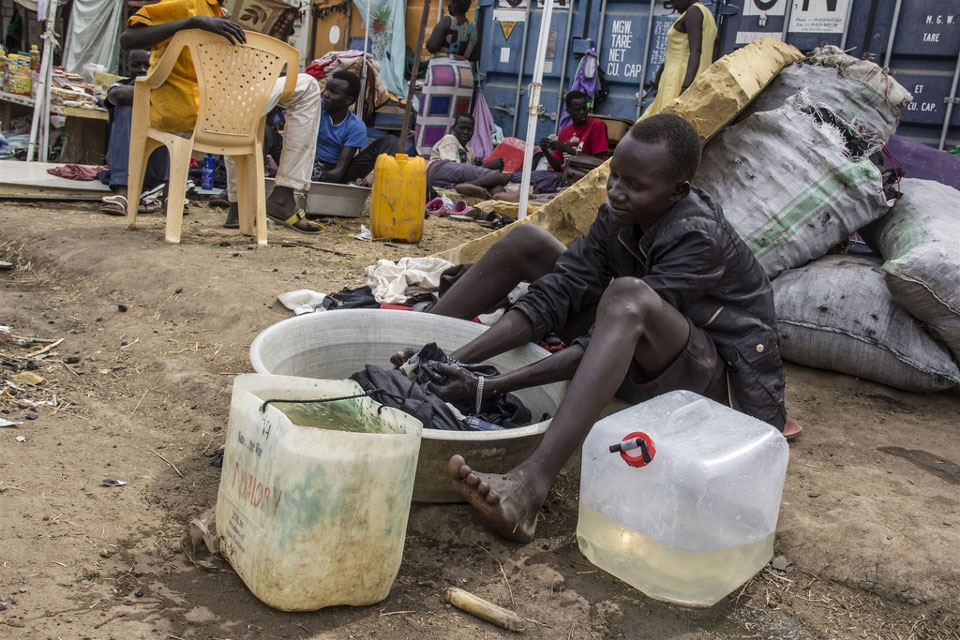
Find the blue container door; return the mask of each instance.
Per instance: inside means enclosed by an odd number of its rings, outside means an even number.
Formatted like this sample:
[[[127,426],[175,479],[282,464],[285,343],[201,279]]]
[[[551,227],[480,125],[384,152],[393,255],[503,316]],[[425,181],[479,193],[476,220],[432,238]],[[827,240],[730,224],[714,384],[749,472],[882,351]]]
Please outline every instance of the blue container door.
[[[549,42],[546,52],[536,139],[556,132],[563,108],[562,97],[573,84],[583,54],[592,47],[598,49],[598,63],[608,82],[609,96],[605,102],[596,105],[595,112],[634,120],[641,109],[640,99],[646,82],[652,80],[663,58],[667,33],[679,14],[664,6],[663,0],[640,1],[620,0],[564,0],[554,5]],[[483,37],[481,62],[483,89],[495,120],[507,136],[524,137],[526,130],[528,103],[527,88],[532,79],[542,13],[540,0],[496,0],[481,0],[483,29]],[[717,2],[709,0],[705,4],[716,14]]]
[[[595,112],[632,119],[637,118],[645,81],[653,78],[659,65],[663,60],[666,38],[666,32],[677,16],[657,16],[656,12],[666,13],[661,2],[659,7],[648,2],[608,2],[599,23],[600,66],[604,70],[609,90],[609,96],[605,102],[598,105]],[[651,57],[648,42],[648,34],[654,42],[662,42],[662,46]],[[655,27],[650,29],[651,19]]]
[[[960,54],[960,3],[955,0],[915,0],[902,3],[887,63],[886,49],[883,64],[888,64],[897,80],[913,94],[915,100],[905,109],[898,133],[912,137],[933,146],[939,146],[941,131],[952,99],[957,97],[951,94]],[[950,117],[952,128],[948,131],[946,145],[960,144],[960,111],[955,104]]]
[[[525,137],[527,122],[528,100],[527,89],[532,80],[543,9],[533,0],[533,6],[528,6],[526,0],[515,1],[515,7],[506,0],[498,0],[486,9],[481,61],[483,90],[497,125],[503,129],[505,136]],[[563,60],[571,54],[574,25],[579,18],[571,12],[568,0],[554,5],[544,63],[543,85],[538,118],[537,139],[555,132],[558,116],[557,105],[561,75],[565,70],[569,78],[570,68],[564,69]]]

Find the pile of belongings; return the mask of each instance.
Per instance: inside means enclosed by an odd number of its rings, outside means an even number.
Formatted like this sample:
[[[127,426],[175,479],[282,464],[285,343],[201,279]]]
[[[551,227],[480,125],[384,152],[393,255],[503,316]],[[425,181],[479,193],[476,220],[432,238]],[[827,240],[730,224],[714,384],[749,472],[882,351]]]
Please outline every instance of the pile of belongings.
[[[929,392],[947,389],[960,381],[960,253],[960,190],[929,180],[902,178],[901,172],[884,168],[885,145],[896,130],[902,110],[913,97],[878,65],[851,57],[835,47],[825,46],[782,70],[739,117],[707,144],[694,183],[712,193],[723,205],[725,215],[756,256],[773,285],[782,355],[785,360],[865,378],[904,390]],[[852,235],[859,231],[866,242],[860,254],[842,255]]]

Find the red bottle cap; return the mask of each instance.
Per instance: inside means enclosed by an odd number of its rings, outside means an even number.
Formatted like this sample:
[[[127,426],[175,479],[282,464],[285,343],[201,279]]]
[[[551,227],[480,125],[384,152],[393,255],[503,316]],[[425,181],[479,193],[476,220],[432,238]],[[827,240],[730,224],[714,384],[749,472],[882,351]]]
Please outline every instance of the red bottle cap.
[[[638,440],[643,442],[643,446],[629,449],[629,453],[621,448],[620,453],[621,458],[630,466],[638,468],[643,467],[650,463],[654,459],[656,452],[655,446],[651,437],[647,434],[641,431],[637,431],[628,434],[621,440],[624,442]],[[647,456],[642,455],[645,447]]]

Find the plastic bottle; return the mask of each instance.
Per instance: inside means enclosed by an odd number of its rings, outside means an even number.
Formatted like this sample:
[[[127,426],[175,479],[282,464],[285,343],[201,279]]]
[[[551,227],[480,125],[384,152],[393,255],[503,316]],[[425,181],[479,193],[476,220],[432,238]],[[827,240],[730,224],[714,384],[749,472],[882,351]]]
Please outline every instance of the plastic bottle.
[[[31,45],[31,49],[29,54],[30,66],[30,70],[39,75],[41,63],[41,55],[38,46],[34,44],[35,45]]]
[[[216,165],[215,155],[207,153],[203,160],[201,178],[201,188],[208,191],[214,189],[214,177]]]
[[[583,445],[578,529],[578,545],[588,560],[654,598],[691,606],[711,606],[745,582],[772,559],[774,536],[789,452],[782,434],[763,422],[690,392],[677,390],[609,416],[595,424]]]
[[[375,166],[371,205],[371,232],[374,238],[396,240],[411,243],[419,242],[423,231],[426,190],[426,166],[423,158],[399,154],[394,157],[384,154],[378,157]]]

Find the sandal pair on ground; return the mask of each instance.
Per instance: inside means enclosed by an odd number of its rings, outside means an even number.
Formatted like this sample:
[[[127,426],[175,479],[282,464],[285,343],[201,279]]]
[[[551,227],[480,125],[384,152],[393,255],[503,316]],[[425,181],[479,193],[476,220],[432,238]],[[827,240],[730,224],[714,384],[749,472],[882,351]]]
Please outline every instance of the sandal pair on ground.
[[[166,209],[167,199],[162,197],[164,188],[163,183],[144,193],[141,196],[137,214],[149,214]],[[125,195],[117,194],[101,197],[100,209],[103,214],[114,216],[126,216],[128,199]],[[189,200],[184,199],[183,208],[184,214],[188,213]]]
[[[425,204],[425,213],[440,217],[446,217],[451,215],[464,216],[473,216],[474,209],[464,200],[460,200],[450,205],[446,203],[450,202],[441,197],[436,197]]]
[[[142,193],[138,209],[138,213],[143,214],[152,213],[159,210],[165,205],[165,201],[162,196],[164,185],[160,184],[152,189]],[[128,200],[125,195],[117,194],[110,194],[112,195],[102,197],[100,207],[101,212],[108,215],[117,216],[126,216]]]

